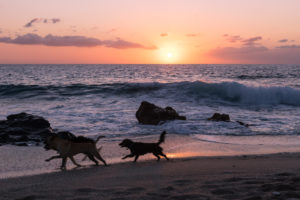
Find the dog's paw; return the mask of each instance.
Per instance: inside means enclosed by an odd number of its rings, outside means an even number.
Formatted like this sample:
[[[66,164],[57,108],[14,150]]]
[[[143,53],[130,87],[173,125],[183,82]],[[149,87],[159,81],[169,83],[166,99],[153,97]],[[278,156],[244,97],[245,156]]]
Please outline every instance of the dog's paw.
[[[47,159],[44,161],[48,162],[51,160]]]

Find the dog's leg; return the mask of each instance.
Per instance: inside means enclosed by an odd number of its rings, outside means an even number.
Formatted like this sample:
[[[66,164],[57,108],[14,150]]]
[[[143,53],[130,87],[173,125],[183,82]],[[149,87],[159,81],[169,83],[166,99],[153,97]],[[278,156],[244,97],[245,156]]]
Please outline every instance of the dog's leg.
[[[81,165],[76,162],[73,157],[73,156],[68,157],[70,158],[70,159],[73,163],[75,165],[78,167],[81,167]]]
[[[53,156],[45,160],[47,162],[48,162],[53,159],[62,158],[59,154],[58,156]]]
[[[166,158],[166,160],[170,161],[169,160],[169,159],[164,153],[160,152],[160,156],[161,155]]]
[[[85,161],[87,159],[88,155],[86,154],[84,154],[84,156],[82,160],[83,161]]]
[[[62,168],[62,170],[66,169],[67,156],[66,158],[65,156],[62,160],[61,170]]]
[[[94,162],[95,162],[96,165],[99,165],[98,161],[95,159],[93,155],[89,154],[87,154],[88,158]]]
[[[96,149],[94,150],[96,151],[92,151],[91,154],[96,157],[96,158],[102,162],[103,162],[103,163],[106,167],[107,165],[105,161],[100,155]]]
[[[160,157],[157,153],[153,153],[153,155],[157,157],[157,161],[160,161]]]
[[[139,156],[140,155],[136,155],[134,161],[135,162],[136,162]]]
[[[88,156],[88,154],[85,154],[85,155],[82,160],[83,161],[85,161]],[[98,153],[99,153],[102,148],[102,146],[97,149]],[[102,137],[104,137],[103,135]],[[93,161],[93,160],[92,159],[92,161]]]
[[[129,157],[134,157],[134,154],[130,154],[125,156],[121,159],[125,159]]]
[[[106,167],[107,165],[105,161],[100,155],[97,151],[97,154],[94,156],[97,158],[102,162],[103,162],[103,163]]]

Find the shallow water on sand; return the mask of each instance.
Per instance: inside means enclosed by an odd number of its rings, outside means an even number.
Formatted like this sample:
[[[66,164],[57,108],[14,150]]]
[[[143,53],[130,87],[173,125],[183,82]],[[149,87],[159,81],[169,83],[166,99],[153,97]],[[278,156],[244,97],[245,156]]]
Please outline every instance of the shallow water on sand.
[[[239,137],[233,136],[202,136],[196,135],[192,137],[188,136],[182,136],[174,134],[168,134],[165,142],[161,145],[163,148],[165,153],[171,160],[174,159],[191,157],[222,156],[236,156],[256,154],[268,154],[286,152],[300,152],[300,136],[243,136]],[[59,172],[60,170],[61,159],[53,160],[49,162],[45,162],[45,159],[57,154],[55,151],[46,151],[41,147],[22,147],[8,145],[4,146],[0,146],[0,158],[6,162],[0,162],[0,179],[6,178],[32,175],[46,173]],[[103,139],[98,144],[98,146],[102,146],[101,154],[108,164],[114,164],[124,162],[132,162],[133,159],[122,160],[121,158],[125,155],[129,154],[129,150],[118,147],[119,140],[112,141]],[[88,167],[94,167],[94,163],[88,160],[82,161],[83,155],[75,155],[75,160],[85,168]],[[157,136],[144,136],[135,138],[134,141],[153,142],[157,141]],[[138,162],[146,161],[155,162],[155,156],[148,154],[139,158]],[[77,168],[68,160],[67,165],[67,169],[72,170],[80,169],[82,168]],[[163,158],[160,162],[166,162]],[[103,168],[103,165],[98,166]]]

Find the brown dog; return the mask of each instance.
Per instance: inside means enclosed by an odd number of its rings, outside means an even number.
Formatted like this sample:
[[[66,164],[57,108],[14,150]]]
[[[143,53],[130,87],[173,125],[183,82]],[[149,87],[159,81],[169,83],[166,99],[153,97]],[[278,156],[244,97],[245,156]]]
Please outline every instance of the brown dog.
[[[134,162],[136,162],[139,156],[142,155],[149,153],[151,153],[155,156],[157,157],[157,161],[159,161],[161,156],[165,157],[168,161],[169,160],[168,157],[161,151],[163,150],[159,145],[164,142],[165,138],[166,131],[163,131],[160,136],[160,138],[158,142],[156,143],[151,143],[133,142],[133,141],[129,139],[125,139],[119,144],[121,147],[125,147],[129,149],[130,149],[131,153],[130,154],[123,157],[122,159],[125,159],[129,157],[135,157]]]
[[[91,160],[95,162],[96,165],[98,165],[98,161],[93,157],[95,157],[101,161],[102,161],[104,165],[107,165],[105,161],[100,155],[96,147],[96,143],[99,139],[103,137],[104,136],[99,136],[96,141],[90,140],[74,142],[66,139],[62,139],[62,138],[56,135],[54,135],[48,137],[45,142],[45,148],[49,149],[53,149],[57,151],[59,154],[58,156],[53,156],[46,160],[47,162],[53,159],[62,158],[62,162],[61,169],[65,169],[66,168],[66,164],[67,158],[71,158],[70,159],[76,166],[80,166],[74,159],[73,157],[74,155],[82,153],[87,155]]]

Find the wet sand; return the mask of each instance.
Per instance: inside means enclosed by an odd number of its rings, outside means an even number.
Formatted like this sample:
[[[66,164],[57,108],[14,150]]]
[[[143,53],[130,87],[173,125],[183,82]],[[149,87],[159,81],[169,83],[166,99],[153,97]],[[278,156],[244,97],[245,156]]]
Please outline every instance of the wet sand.
[[[167,134],[166,142],[161,145],[171,161],[167,161],[163,159],[158,163],[152,155],[142,156],[137,163],[132,163],[133,159],[121,160],[121,157],[129,153],[127,149],[118,147],[119,140],[112,141],[103,139],[97,144],[102,147],[101,154],[110,166],[93,166],[91,161],[81,162],[82,154],[74,157],[84,167],[76,168],[69,160],[66,171],[57,170],[61,163],[60,159],[49,162],[43,161],[51,156],[56,155],[56,151],[46,151],[41,147],[19,147],[6,145],[0,147],[0,200],[21,199],[25,200],[46,199],[68,199],[72,200],[107,199],[112,200],[139,199],[177,199],[181,200],[188,199],[242,199],[248,200],[271,199],[300,199],[300,149],[298,136],[272,137],[228,137],[204,136],[197,138]],[[152,142],[157,141],[158,135],[138,137],[133,140],[137,141]]]
[[[165,143],[161,144],[168,157],[172,159],[177,158],[200,157],[223,156],[255,155],[264,154],[272,154],[284,152],[300,152],[300,136],[245,136],[241,137],[233,136],[203,136],[195,138],[191,136],[181,136],[173,134],[167,134]],[[0,162],[0,179],[7,178],[40,174],[47,173],[56,172],[61,163],[61,159],[53,160],[50,162],[45,162],[46,159],[57,154],[55,151],[46,151],[41,147],[34,146],[28,147],[20,147],[8,145],[4,146],[0,146],[0,158],[5,162]],[[121,139],[113,140],[109,139],[101,139],[97,145],[102,147],[101,154],[108,164],[113,164],[125,162],[120,159],[130,152],[125,148],[120,148],[118,144]],[[140,136],[133,139],[134,141],[155,142],[158,140],[159,135],[154,135],[152,136]],[[82,155],[78,155],[74,157],[77,162],[85,166],[93,164],[94,163],[89,160],[82,162]],[[139,158],[139,161],[154,160],[154,155],[148,154]],[[74,166],[69,160],[67,166],[68,170],[74,168]],[[130,158],[125,161],[133,161]]]
[[[128,162],[124,163],[114,164],[107,167],[101,166],[95,167],[91,166],[87,166],[83,168],[75,168],[67,170],[32,176],[4,179],[0,180],[0,189],[1,199],[21,199],[25,200],[42,199],[74,199],[78,200],[101,199],[121,200],[130,199],[178,199],[182,200],[187,199],[243,199],[248,200],[271,199],[300,199],[300,153],[282,153],[280,154],[243,156],[213,157],[200,157],[173,159],[169,162],[165,160],[158,162],[154,160],[142,161],[135,163]]]

